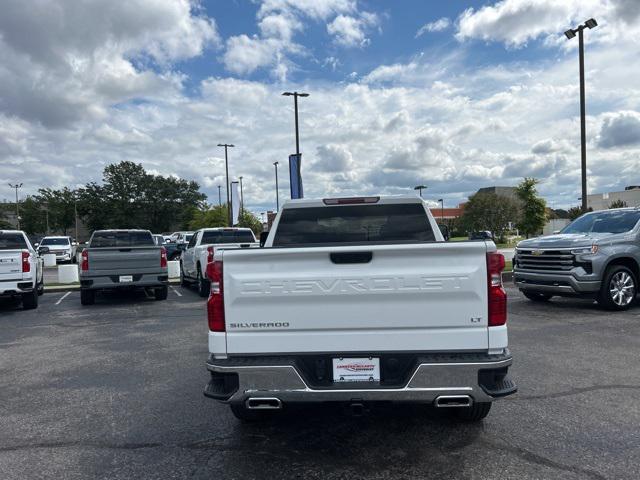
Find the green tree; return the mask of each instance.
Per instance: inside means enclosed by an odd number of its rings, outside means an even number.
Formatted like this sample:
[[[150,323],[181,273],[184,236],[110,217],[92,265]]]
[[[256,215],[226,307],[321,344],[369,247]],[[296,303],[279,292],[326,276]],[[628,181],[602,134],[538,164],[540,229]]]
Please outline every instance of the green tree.
[[[47,234],[47,214],[46,210],[36,197],[28,196],[20,204],[20,226],[27,234],[32,235]]]
[[[10,229],[13,227],[12,226],[9,222],[7,216],[7,206],[5,205],[0,204],[0,229]]]
[[[464,213],[460,220],[461,225],[468,231],[478,231],[489,230],[498,238],[502,241],[504,240],[504,232],[507,230],[509,222],[513,222],[517,220],[518,216],[518,205],[516,201],[508,197],[497,195],[493,193],[476,193],[470,197],[464,208]]]
[[[525,234],[527,238],[531,235],[538,234],[543,228],[547,220],[546,202],[538,195],[536,185],[540,182],[533,178],[524,178],[522,182],[516,187],[516,197],[521,201],[520,210],[520,214],[516,226],[520,232]]]
[[[575,206],[577,207],[572,207],[567,211],[568,215],[568,218],[572,221],[576,219],[582,215],[584,213],[593,211],[594,210],[590,207],[585,211],[583,211],[581,206]]]
[[[40,204],[42,208],[48,211],[49,219],[49,226],[51,230],[60,231],[66,236],[75,225],[75,205],[76,191],[72,190],[67,187],[58,190],[47,188],[38,190],[39,194],[35,198]]]
[[[609,206],[608,208],[611,209],[620,208],[624,208],[628,207],[627,203],[624,201],[620,199],[616,200],[614,200]]]
[[[195,210],[191,220],[188,224],[188,229],[195,230],[202,228],[226,227],[228,223],[227,216],[227,210],[226,205],[215,205],[207,208],[203,208]],[[262,223],[259,218],[248,210],[243,210],[239,217],[238,227],[250,228],[257,237],[262,231]]]

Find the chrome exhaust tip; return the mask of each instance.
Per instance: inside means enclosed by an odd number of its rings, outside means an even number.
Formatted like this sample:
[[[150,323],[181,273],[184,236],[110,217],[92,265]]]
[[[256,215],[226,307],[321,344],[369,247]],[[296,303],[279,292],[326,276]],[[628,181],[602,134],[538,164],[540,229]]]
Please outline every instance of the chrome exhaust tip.
[[[473,401],[471,397],[467,395],[444,395],[436,398],[434,402],[435,406],[439,408],[465,407],[469,407],[472,405]]]
[[[247,399],[246,403],[247,409],[265,409],[274,410],[282,408],[282,403],[279,398],[271,397],[255,397]]]

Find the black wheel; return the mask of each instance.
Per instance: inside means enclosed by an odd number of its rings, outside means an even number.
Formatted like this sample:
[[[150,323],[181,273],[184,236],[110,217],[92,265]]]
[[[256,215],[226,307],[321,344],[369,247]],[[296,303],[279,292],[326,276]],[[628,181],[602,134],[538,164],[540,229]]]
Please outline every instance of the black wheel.
[[[81,299],[81,304],[84,305],[93,305],[95,302],[95,292],[96,291],[92,290],[81,289],[80,293]]]
[[[44,281],[42,281],[39,285],[37,291],[38,296],[39,296],[43,295],[44,291]]]
[[[526,291],[522,291],[523,295],[528,299],[535,302],[545,302],[549,300],[553,297],[553,295],[544,293],[529,291],[524,290]]]
[[[38,296],[37,287],[31,292],[22,294],[22,304],[24,310],[28,310],[37,308],[38,304]]]
[[[607,268],[601,287],[598,298],[598,303],[605,308],[611,310],[625,310],[631,307],[635,301],[637,292],[637,281],[632,271],[626,267],[621,265],[614,265]]]
[[[154,292],[155,300],[166,300],[168,295],[168,286],[164,285],[166,286],[159,287],[154,289]]]
[[[490,402],[475,402],[469,407],[457,408],[453,409],[454,411],[455,417],[459,420],[467,422],[477,422],[483,419],[487,416],[490,411],[492,403]]]
[[[230,404],[230,408],[234,416],[238,419],[244,422],[256,422],[266,420],[270,416],[269,414],[274,412],[270,412],[262,410],[253,410],[249,409],[243,404]]]
[[[180,286],[183,287],[188,287],[190,284],[190,282],[188,282],[184,274],[183,265],[181,261],[180,263]]]
[[[198,292],[201,297],[208,297],[210,290],[210,283],[207,279],[203,277],[200,267],[198,265],[197,272],[197,282]]]

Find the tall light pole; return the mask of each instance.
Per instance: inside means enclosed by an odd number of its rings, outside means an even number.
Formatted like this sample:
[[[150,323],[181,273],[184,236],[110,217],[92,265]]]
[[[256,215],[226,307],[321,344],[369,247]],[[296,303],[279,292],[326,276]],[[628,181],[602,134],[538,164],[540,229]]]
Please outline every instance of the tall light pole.
[[[243,207],[243,176],[239,176],[240,190],[240,217],[242,217]]]
[[[77,203],[77,196],[74,196],[74,208],[75,228],[75,239],[76,243],[79,242],[78,235],[78,222]]]
[[[583,32],[585,28],[591,29],[597,26],[596,20],[592,18],[574,29],[570,29],[565,32],[565,36],[569,39],[574,38],[578,33],[579,45],[579,66],[580,88],[580,105],[581,127],[581,172],[582,176],[581,180],[582,198],[582,211],[586,213],[587,207],[587,177],[586,154],[586,117],[585,94],[584,54],[584,45]]]
[[[276,214],[279,210],[279,199],[278,178],[278,168],[279,162],[275,161],[273,164],[275,168],[275,179],[276,199]]]
[[[8,183],[11,188],[15,189],[15,195],[16,211],[16,215],[17,229],[20,230],[20,223],[19,208],[18,193],[18,189],[22,187],[24,183],[14,184]]]
[[[293,92],[285,92],[281,95],[286,96],[293,96],[294,98],[295,125],[296,152],[297,156],[300,154],[299,139],[299,132],[298,109],[298,97],[308,97],[309,95],[308,93],[304,93],[295,91]]]
[[[422,191],[423,189],[427,189],[427,186],[425,185],[417,185],[419,186],[415,186],[414,189],[415,190],[419,191],[419,194],[422,199]]]
[[[219,204],[220,207],[221,205],[221,185],[219,185],[217,186],[218,190]]]
[[[232,148],[235,146],[232,144],[218,144],[219,147],[224,147],[225,151],[225,161],[226,183],[226,198],[228,215],[227,216],[228,226],[231,227],[232,225],[232,221],[230,201],[229,181],[228,164],[228,148]]]
[[[441,199],[437,199],[439,200],[437,201],[441,203],[441,222],[443,222],[444,218],[444,201],[441,197]]]

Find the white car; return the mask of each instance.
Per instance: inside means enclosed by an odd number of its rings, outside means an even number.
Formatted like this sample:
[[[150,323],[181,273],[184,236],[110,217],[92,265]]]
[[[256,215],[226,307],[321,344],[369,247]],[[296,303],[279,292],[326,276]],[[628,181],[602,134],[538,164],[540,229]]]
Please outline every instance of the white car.
[[[507,375],[513,359],[508,348],[506,294],[500,277],[505,261],[492,241],[446,242],[426,204],[417,196],[289,200],[282,206],[262,248],[215,251],[214,262],[208,265],[211,293],[207,304],[210,381],[203,394],[230,405],[232,411],[239,419],[252,420],[279,409],[291,402],[337,402],[349,405],[356,414],[369,402],[414,402],[454,411],[461,420],[479,421],[488,414],[493,400],[516,392],[516,385]]]
[[[38,245],[38,251],[42,253],[44,247],[48,248],[48,253],[55,254],[56,256],[56,262],[62,262],[66,261],[71,262],[76,262],[76,244],[69,236],[45,236]]]
[[[188,243],[191,239],[193,235],[194,232],[190,231],[177,231],[179,232],[174,232],[169,238],[169,243],[177,243],[179,244],[184,243]]]
[[[181,272],[181,285],[186,286],[195,283],[201,296],[205,297],[209,295],[210,280],[206,277],[206,267],[208,263],[212,262],[216,251],[223,248],[255,248],[259,245],[251,229],[247,228],[205,228],[196,231],[181,256],[180,268]]]
[[[24,232],[15,230],[0,230],[0,297],[20,297],[24,310],[38,308],[38,296],[42,294],[44,286],[43,277],[43,261],[39,256]]]

